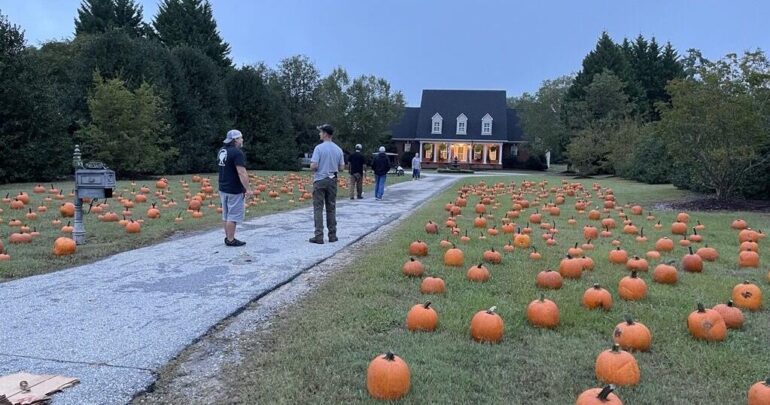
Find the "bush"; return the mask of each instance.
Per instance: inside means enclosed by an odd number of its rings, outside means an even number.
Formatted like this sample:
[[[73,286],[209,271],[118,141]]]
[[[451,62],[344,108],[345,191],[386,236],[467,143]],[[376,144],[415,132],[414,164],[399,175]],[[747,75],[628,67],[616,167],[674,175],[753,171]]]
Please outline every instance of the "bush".
[[[528,159],[524,161],[519,161],[517,157],[511,156],[505,156],[502,160],[502,164],[504,169],[524,170],[530,170],[543,171],[547,169],[547,166],[545,157],[541,155],[541,156],[530,155]]]
[[[404,168],[410,168],[411,166],[411,162],[414,155],[412,152],[405,152],[401,154],[400,159],[400,165]]]
[[[669,182],[672,168],[671,160],[666,151],[665,145],[662,141],[652,134],[643,134],[635,145],[629,158],[623,162],[616,164],[616,174],[623,177],[650,184],[661,184]]]

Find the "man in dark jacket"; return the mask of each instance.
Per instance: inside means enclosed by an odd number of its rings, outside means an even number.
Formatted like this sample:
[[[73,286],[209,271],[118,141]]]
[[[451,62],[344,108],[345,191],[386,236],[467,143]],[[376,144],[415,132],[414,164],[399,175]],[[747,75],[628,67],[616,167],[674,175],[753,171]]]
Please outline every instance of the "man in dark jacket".
[[[361,153],[362,148],[362,144],[355,144],[355,152],[349,156],[349,162],[350,166],[349,170],[350,174],[350,183],[349,187],[350,193],[350,199],[353,200],[355,191],[355,196],[359,199],[363,198],[362,190],[363,182],[363,178],[364,158]]]
[[[390,163],[385,151],[385,147],[380,145],[378,154],[375,158],[372,164],[372,168],[375,176],[375,197],[378,201],[382,200],[384,192],[387,174],[390,169]]]

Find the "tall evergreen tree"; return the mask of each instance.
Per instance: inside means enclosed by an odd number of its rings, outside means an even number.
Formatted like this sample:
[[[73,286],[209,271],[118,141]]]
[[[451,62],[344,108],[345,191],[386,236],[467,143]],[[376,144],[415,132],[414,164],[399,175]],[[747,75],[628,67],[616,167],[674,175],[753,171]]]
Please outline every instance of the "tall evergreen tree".
[[[152,23],[160,41],[171,48],[182,46],[189,46],[200,50],[222,68],[232,68],[232,62],[229,56],[230,46],[220,36],[209,0],[163,0],[160,5],[158,13]]]
[[[314,64],[305,56],[299,55],[282,60],[273,79],[285,99],[285,104],[289,110],[297,144],[301,152],[307,152],[312,151],[314,146],[319,142],[316,127],[319,123],[314,121],[317,117],[316,110],[318,106],[316,102],[317,92],[320,81],[320,75]]]
[[[115,29],[123,30],[128,34],[135,37],[144,36],[147,32],[148,28],[143,21],[143,9],[141,5],[137,5],[134,0],[85,0],[81,3],[75,23],[76,35],[87,34],[94,34],[103,33]]]
[[[629,64],[624,51],[625,46],[619,46],[613,42],[606,30],[600,37],[594,50],[589,53],[584,59],[582,65],[582,69],[577,75],[568,93],[568,101],[574,101],[583,100],[586,94],[585,89],[593,82],[595,75],[608,70],[620,79],[626,84],[627,94],[632,98],[637,94],[631,94],[636,92],[632,87],[631,72]]]

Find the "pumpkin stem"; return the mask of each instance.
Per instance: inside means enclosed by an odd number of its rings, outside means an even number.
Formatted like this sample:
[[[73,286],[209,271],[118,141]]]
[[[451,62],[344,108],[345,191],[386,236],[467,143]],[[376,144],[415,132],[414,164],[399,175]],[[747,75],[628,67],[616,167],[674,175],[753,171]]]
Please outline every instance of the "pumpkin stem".
[[[640,230],[640,236],[643,237],[644,237],[644,230],[643,226]]]
[[[600,289],[601,289],[601,288],[600,284],[596,283],[595,283],[592,288],[597,289],[597,290]]]
[[[732,300],[728,300],[727,304],[725,304],[729,307],[733,307],[734,306],[734,302]]]
[[[614,343],[612,347],[611,351],[616,353],[620,351],[620,345],[616,343]]]
[[[688,247],[689,251],[689,254],[692,255],[694,254],[693,251],[692,247],[690,246]]]
[[[545,298],[543,293],[541,293],[540,296],[540,301],[543,302],[544,302]]]
[[[578,245],[578,243],[575,243],[574,248],[577,249]]]
[[[495,313],[497,308],[495,307],[497,306],[493,306],[487,310],[488,315],[489,314],[493,314]]]
[[[422,306],[426,309],[428,309],[430,307],[431,303],[430,301],[426,301],[426,303]]]
[[[633,270],[631,274],[631,278],[638,278],[638,274],[636,270]]]
[[[697,311],[700,313],[705,313],[705,308],[703,304],[702,303],[698,303],[697,306]]]
[[[624,315],[624,319],[628,325],[632,325],[634,324],[634,320],[632,318],[629,314],[625,314],[627,315]]]
[[[395,355],[392,351],[388,351],[384,356],[384,359],[390,361],[395,361]]]
[[[610,384],[604,387],[597,396],[598,399],[602,401],[608,401],[608,396],[613,392],[615,388],[614,386]]]

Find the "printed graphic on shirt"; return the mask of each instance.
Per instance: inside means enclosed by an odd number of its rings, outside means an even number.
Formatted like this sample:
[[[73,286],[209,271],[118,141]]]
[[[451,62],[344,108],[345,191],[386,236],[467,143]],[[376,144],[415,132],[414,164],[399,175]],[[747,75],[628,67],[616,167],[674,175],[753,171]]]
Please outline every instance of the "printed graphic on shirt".
[[[227,159],[228,155],[227,151],[225,148],[221,148],[219,152],[218,157],[218,165],[221,166],[225,166],[226,164]]]

